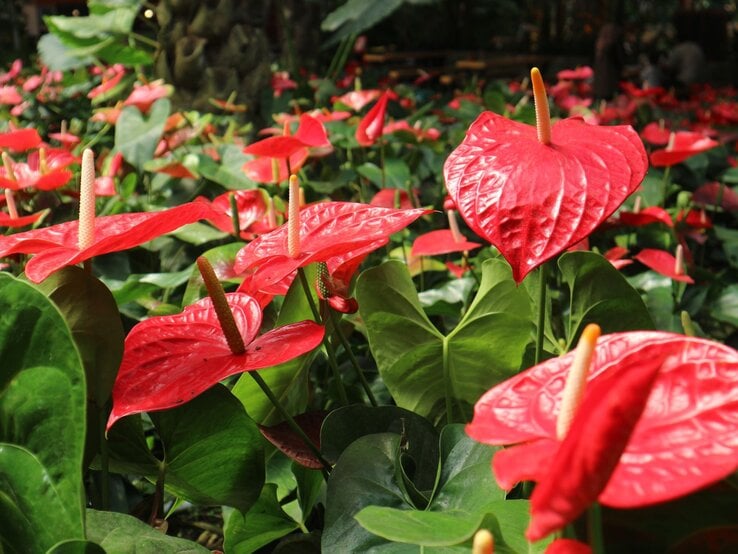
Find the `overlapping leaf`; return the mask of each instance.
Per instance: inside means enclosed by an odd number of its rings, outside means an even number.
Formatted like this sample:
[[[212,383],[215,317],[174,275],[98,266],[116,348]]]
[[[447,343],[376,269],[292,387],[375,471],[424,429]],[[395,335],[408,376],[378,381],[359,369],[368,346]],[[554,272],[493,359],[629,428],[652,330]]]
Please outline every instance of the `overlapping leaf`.
[[[616,210],[640,183],[647,169],[647,158],[641,141],[633,129],[627,126],[598,127],[589,125],[578,119],[566,119],[553,124],[551,144],[538,142],[536,128],[485,111],[471,126],[464,141],[448,158],[444,167],[446,186],[466,222],[475,232],[498,248],[512,266],[515,280],[519,283],[532,269],[583,239]]]

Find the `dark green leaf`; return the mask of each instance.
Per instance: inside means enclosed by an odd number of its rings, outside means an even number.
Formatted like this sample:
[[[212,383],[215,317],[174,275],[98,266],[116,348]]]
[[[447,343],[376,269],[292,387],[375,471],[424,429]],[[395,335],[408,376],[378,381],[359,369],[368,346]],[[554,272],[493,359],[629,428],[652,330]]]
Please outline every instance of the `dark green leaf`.
[[[174,537],[169,537],[131,516],[119,513],[99,511],[88,509],[86,526],[88,539],[101,545],[108,554],[210,554],[210,551],[194,542]]]
[[[118,119],[115,129],[115,150],[121,152],[126,161],[141,170],[145,163],[152,158],[156,147],[161,137],[166,120],[170,113],[171,104],[168,99],[163,98],[156,101],[150,110],[149,116],[145,118],[135,106],[129,106],[123,109]]]
[[[464,402],[457,410],[451,406],[455,414],[468,418],[468,405],[473,404],[489,388],[514,373],[519,368],[526,345],[530,342],[531,332],[529,300],[523,289],[516,288],[508,265],[500,260],[488,260],[483,264],[480,290],[459,325],[445,337],[438,331],[423,312],[413,283],[403,263],[389,262],[364,272],[357,281],[357,297],[372,351],[383,379],[398,405],[426,417],[435,418],[444,412],[444,399]]]
[[[263,441],[256,425],[248,416],[239,401],[222,385],[216,386],[182,406],[178,408],[150,414],[164,445],[166,470],[166,486],[173,493],[195,503],[204,504],[223,504],[247,511],[256,500],[264,482]]]
[[[6,470],[7,480],[0,483],[0,495],[6,511],[20,511],[23,516],[19,522],[29,534],[38,533],[44,551],[61,540],[83,538],[83,493],[81,472],[85,432],[85,392],[84,372],[78,352],[66,323],[50,300],[30,285],[0,272],[0,441],[6,443],[0,461]],[[5,526],[0,524],[0,533],[9,548],[16,540],[17,529],[5,536]],[[45,494],[57,497],[59,502],[45,502],[43,496],[36,494],[40,490],[54,488]],[[18,482],[25,470],[29,471],[27,483]],[[44,526],[44,534],[37,531]],[[27,552],[22,546],[18,552]],[[12,476],[18,470],[22,474]]]
[[[224,531],[224,549],[228,552],[234,554],[249,554],[292,532],[300,526],[282,510],[276,496],[277,486],[273,484],[266,484],[263,489],[259,498],[249,511],[244,514],[237,510],[233,511],[227,519]]]
[[[653,322],[643,301],[638,293],[618,270],[614,268],[610,262],[600,255],[592,252],[576,251],[562,255],[558,263],[563,279],[569,287],[568,321],[565,326],[566,332],[567,351],[576,343],[582,330],[588,323],[598,323],[601,327],[604,334],[624,331],[653,329]]]
[[[62,313],[80,353],[85,370],[88,396],[99,407],[103,407],[108,400],[122,359],[125,334],[115,300],[108,288],[95,277],[80,267],[65,267],[51,275],[39,285],[39,289],[50,298]]]
[[[76,56],[71,53],[72,49],[61,42],[58,37],[52,34],[44,34],[38,41],[37,48],[42,61],[46,65],[53,71],[64,71],[84,67],[89,65],[93,62],[93,58]]]
[[[106,554],[106,551],[99,545],[92,542],[81,540],[69,540],[58,544],[48,551],[47,554]]]
[[[373,506],[367,506],[355,516],[358,522],[366,529],[374,534],[391,541],[414,544],[425,546],[449,546],[463,542],[472,537],[479,527],[483,519],[483,514],[470,514],[464,511],[452,510],[441,512],[432,512]]]

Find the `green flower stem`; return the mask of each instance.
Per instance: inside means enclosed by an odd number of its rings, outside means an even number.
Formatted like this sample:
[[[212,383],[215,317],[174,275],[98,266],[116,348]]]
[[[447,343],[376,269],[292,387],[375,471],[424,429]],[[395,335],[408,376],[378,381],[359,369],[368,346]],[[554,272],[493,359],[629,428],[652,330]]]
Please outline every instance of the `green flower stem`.
[[[247,372],[254,380],[271,402],[275,408],[284,419],[290,428],[301,438],[312,453],[313,453],[323,466],[322,470],[324,477],[327,477],[331,469],[330,463],[323,457],[318,448],[297,423],[292,416],[288,413],[279,400],[273,393],[268,385],[256,370]]]
[[[241,231],[240,226],[239,215],[237,203],[235,193],[229,193],[229,201],[231,212],[231,218],[233,227],[234,235],[239,240]]]
[[[535,364],[540,363],[543,353],[544,332],[546,316],[547,286],[547,263],[545,263],[540,266],[539,273],[539,288],[538,309],[537,330],[535,356]]]
[[[670,173],[671,167],[667,166],[665,170],[663,175],[661,184],[662,194],[662,207],[666,207],[666,203],[668,192],[668,188],[670,181]]]
[[[340,321],[336,313],[332,309],[328,308],[331,318],[331,322],[336,334],[341,342],[352,364],[356,371],[361,384],[372,406],[377,407],[378,405],[377,401],[363,372],[345,336],[340,328]]]
[[[99,426],[100,453],[101,469],[101,510],[110,510],[109,466],[109,449],[106,437],[106,429],[107,415],[110,411],[107,405],[102,408],[96,407],[98,412]]]
[[[587,511],[587,521],[589,541],[593,554],[605,554],[602,525],[601,506],[596,501]]]
[[[346,390],[340,375],[340,371],[338,367],[332,345],[330,343],[328,335],[325,335],[323,342],[338,390],[339,397],[342,405],[349,405]],[[312,296],[312,291],[304,272],[304,270],[301,266],[297,271],[300,281],[310,306],[316,322],[322,323],[322,319]]]
[[[442,361],[444,385],[444,395],[447,424],[453,424],[453,406],[451,386],[451,379],[449,371],[449,359],[448,340],[444,337],[442,344]]]
[[[297,270],[298,279],[299,278],[307,299],[316,322],[322,323],[322,319],[316,305],[313,297],[311,288],[309,284],[303,268],[299,267]]]

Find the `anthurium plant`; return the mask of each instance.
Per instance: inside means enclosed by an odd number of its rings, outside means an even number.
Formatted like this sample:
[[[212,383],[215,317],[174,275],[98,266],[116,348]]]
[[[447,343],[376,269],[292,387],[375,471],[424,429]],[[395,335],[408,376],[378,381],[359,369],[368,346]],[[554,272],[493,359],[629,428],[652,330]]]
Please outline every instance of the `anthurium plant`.
[[[700,87],[685,101],[665,90],[626,86],[614,102],[591,105],[588,68],[570,68],[546,86],[537,68],[520,80],[472,83],[454,94],[427,79],[363,89],[357,74],[330,80],[275,73],[273,127],[246,126],[229,90],[212,99],[213,113],[172,110],[173,86],[140,74],[145,58],[100,47],[83,56],[81,28],[68,28],[65,41],[76,62],[63,70],[14,64],[0,72],[0,376],[0,551],[32,553],[225,552],[511,552],[693,552],[710,543],[737,549],[738,469],[738,206],[735,132],[738,127],[736,91]],[[129,8],[100,8],[83,23],[111,43],[131,29],[114,27]],[[68,21],[50,20],[62,32]]]

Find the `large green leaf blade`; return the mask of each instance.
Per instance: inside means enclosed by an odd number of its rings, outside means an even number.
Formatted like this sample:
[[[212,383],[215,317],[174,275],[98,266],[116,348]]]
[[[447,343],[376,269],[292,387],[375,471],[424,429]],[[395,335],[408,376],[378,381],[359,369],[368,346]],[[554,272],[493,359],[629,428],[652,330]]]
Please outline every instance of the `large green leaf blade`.
[[[230,515],[227,520],[224,531],[224,549],[228,552],[234,554],[249,554],[297,529],[300,526],[283,511],[277,499],[277,487],[274,483],[265,485],[257,502],[245,514],[235,509]]]
[[[170,491],[195,503],[208,505],[223,504],[247,511],[258,497],[264,482],[263,440],[255,423],[249,418],[240,402],[223,385],[217,385],[181,407],[149,414],[159,433],[165,450],[166,477],[165,484]]]
[[[0,441],[8,444],[9,453],[13,447],[25,449],[49,476],[45,486],[51,485],[59,499],[62,511],[58,514],[58,507],[49,502],[48,513],[38,512],[29,513],[25,522],[31,530],[44,525],[49,518],[68,521],[67,525],[60,525],[54,541],[46,545],[47,549],[61,540],[83,538],[83,522],[82,458],[85,434],[85,378],[79,355],[68,328],[58,311],[46,297],[30,285],[0,272]],[[33,502],[39,499],[18,497],[4,487],[10,482],[0,483],[0,494],[20,504]]]
[[[46,469],[32,453],[21,447],[0,442],[0,474],[2,478],[0,485],[0,551],[22,554],[29,552],[44,552],[58,542],[66,538],[83,537],[81,519],[75,511],[76,506],[65,506],[65,500],[50,483],[54,481]]]
[[[124,514],[87,509],[87,538],[101,545],[108,554],[210,554],[209,550],[194,542],[179,538],[167,536],[134,517]]]
[[[640,295],[616,269],[601,255],[591,252],[578,251],[564,254],[560,258],[558,263],[563,279],[570,289],[570,301],[566,340],[567,350],[575,344],[583,328],[590,323],[598,323],[605,334],[624,331],[653,329],[653,321]]]
[[[526,292],[515,288],[508,265],[498,260],[490,260],[483,265],[483,276],[480,288],[467,313],[458,326],[446,338],[435,328],[423,311],[415,288],[405,265],[398,261],[391,261],[363,272],[357,283],[357,297],[366,329],[371,350],[383,379],[398,405],[433,420],[443,413],[447,396],[461,405],[462,417],[466,418],[469,407],[490,387],[513,374],[519,369],[525,349],[531,339],[530,307]]]
[[[149,115],[145,118],[135,106],[129,106],[123,109],[118,119],[115,130],[115,150],[121,152],[126,161],[130,163],[140,170],[146,162],[153,158],[154,151],[161,137],[167,118],[170,113],[171,103],[167,98],[158,99],[152,106]]]
[[[427,512],[416,510],[404,510],[393,508],[374,506],[367,506],[355,516],[358,522],[366,529],[374,534],[391,541],[427,546],[451,546],[465,541],[472,537],[479,527],[484,517],[482,514],[474,515],[458,510],[451,510],[443,512]]]

